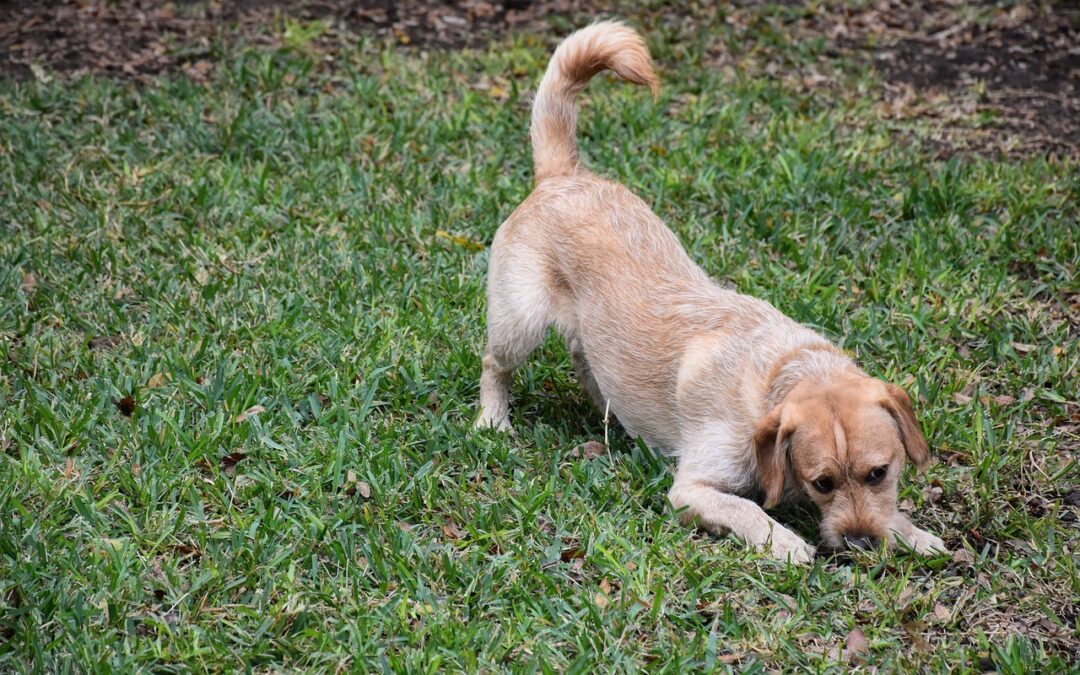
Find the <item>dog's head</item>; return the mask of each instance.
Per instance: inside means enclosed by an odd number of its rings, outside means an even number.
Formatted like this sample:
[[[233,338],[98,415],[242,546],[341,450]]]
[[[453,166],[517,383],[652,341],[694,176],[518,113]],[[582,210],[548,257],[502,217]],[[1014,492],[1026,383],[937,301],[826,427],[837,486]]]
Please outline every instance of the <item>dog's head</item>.
[[[754,439],[759,476],[766,495],[767,508],[779,502],[787,487],[804,491],[818,506],[822,514],[821,531],[825,545],[834,548],[869,548],[894,540],[890,525],[897,516],[897,491],[906,456],[921,469],[929,462],[928,447],[914,415],[910,399],[902,388],[857,373],[847,373],[825,381],[804,380],[758,423]]]

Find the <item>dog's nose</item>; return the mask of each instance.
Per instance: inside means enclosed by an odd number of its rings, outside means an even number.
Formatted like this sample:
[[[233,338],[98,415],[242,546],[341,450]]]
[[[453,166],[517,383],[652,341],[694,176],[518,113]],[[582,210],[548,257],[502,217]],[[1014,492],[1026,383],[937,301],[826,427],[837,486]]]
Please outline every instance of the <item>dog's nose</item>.
[[[876,548],[879,540],[876,536],[865,534],[853,534],[844,536],[844,540],[848,547],[852,549],[860,549],[864,550]]]

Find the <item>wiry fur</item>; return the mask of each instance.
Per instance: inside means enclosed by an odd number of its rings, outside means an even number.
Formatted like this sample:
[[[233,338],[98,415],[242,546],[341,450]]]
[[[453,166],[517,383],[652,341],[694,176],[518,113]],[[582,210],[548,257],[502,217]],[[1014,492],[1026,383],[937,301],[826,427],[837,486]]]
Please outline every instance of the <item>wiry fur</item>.
[[[785,495],[805,494],[814,478],[807,470],[833,472],[841,485],[829,496],[810,494],[823,510],[823,533],[828,544],[840,547],[851,533],[892,541],[897,534],[921,551],[942,547],[940,539],[918,529],[896,511],[896,485],[905,453],[925,463],[925,443],[910,411],[910,401],[868,376],[823,337],[787,318],[768,303],[717,287],[687,255],[674,235],[642,201],[623,187],[587,172],[580,164],[575,137],[575,98],[593,75],[605,69],[657,91],[657,82],[647,48],[638,33],[618,23],[604,21],[574,33],[558,47],[535,95],[531,132],[536,170],[536,189],[500,227],[492,243],[488,284],[488,344],[483,358],[478,425],[509,429],[509,379],[552,325],[567,339],[580,380],[601,409],[610,408],[627,432],[678,458],[677,474],[669,498],[686,520],[717,533],[733,533],[752,545],[801,563],[810,560],[814,550],[745,497],[764,493],[769,506]],[[880,464],[891,467],[887,481],[873,487],[862,484],[865,472]]]

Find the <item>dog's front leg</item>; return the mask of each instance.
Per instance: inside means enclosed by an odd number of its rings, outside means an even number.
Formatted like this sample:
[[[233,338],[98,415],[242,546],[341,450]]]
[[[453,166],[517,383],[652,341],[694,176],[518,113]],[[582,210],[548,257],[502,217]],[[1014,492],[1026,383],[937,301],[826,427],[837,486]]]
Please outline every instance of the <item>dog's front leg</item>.
[[[794,533],[778,523],[753,501],[722,491],[700,480],[688,479],[680,480],[677,476],[668,498],[677,510],[685,508],[679,516],[685,525],[695,525],[721,537],[731,533],[758,550],[766,551],[775,558],[808,565],[814,557],[815,549]]]
[[[889,524],[893,534],[894,540],[898,538],[910,546],[918,553],[925,555],[943,552],[947,551],[943,541],[940,537],[917,527],[904,515],[897,514]]]

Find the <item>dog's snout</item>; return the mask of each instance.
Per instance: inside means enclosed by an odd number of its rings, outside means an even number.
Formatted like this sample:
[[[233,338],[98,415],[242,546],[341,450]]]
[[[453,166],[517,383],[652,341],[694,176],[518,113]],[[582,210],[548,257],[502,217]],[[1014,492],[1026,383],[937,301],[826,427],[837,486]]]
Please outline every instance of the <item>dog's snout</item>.
[[[879,542],[879,538],[872,535],[861,533],[849,534],[844,536],[844,541],[850,549],[860,549],[864,550],[876,548]]]

